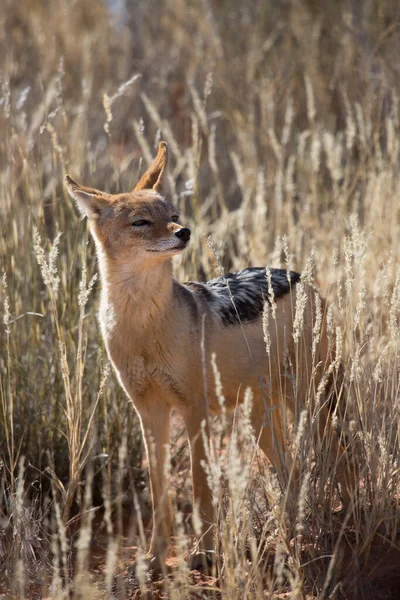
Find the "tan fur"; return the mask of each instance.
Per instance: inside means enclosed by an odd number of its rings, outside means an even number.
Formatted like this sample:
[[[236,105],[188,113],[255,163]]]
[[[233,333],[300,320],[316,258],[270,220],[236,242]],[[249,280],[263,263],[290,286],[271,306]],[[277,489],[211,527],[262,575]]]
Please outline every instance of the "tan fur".
[[[321,342],[315,364],[311,364],[312,329],[314,320],[314,290],[308,288],[304,333],[298,345],[294,343],[292,333],[296,299],[296,290],[277,300],[276,320],[271,328],[271,343],[270,362],[266,352],[261,319],[243,326],[224,326],[203,297],[191,294],[172,277],[171,256],[182,251],[185,246],[175,235],[182,227],[170,219],[175,214],[172,206],[157,193],[166,164],[166,145],[163,141],[154,162],[131,193],[111,196],[75,183],[67,176],[67,186],[82,212],[89,217],[90,227],[96,243],[102,284],[100,311],[100,324],[107,351],[120,381],[139,415],[149,460],[151,491],[154,515],[152,536],[149,552],[153,567],[160,568],[166,553],[171,527],[171,514],[164,472],[166,453],[165,447],[169,441],[169,418],[172,408],[176,409],[184,419],[190,444],[194,503],[198,503],[204,524],[203,549],[212,550],[214,516],[210,493],[201,461],[206,459],[200,428],[203,421],[208,435],[208,412],[218,413],[219,407],[210,360],[211,354],[215,352],[228,408],[234,408],[239,391],[251,386],[254,396],[252,422],[261,447],[272,462],[283,481],[290,465],[282,426],[283,408],[287,408],[297,417],[302,408],[311,380],[316,387],[330,361],[325,326],[322,331]],[[284,352],[289,357],[296,380],[296,395],[286,370]],[[321,437],[331,428],[326,409],[321,409]],[[136,227],[131,224],[136,219],[149,219],[152,225]],[[336,442],[332,442],[332,460],[343,452]],[[204,322],[204,362],[202,359],[202,328]],[[274,409],[266,414],[266,405]]]

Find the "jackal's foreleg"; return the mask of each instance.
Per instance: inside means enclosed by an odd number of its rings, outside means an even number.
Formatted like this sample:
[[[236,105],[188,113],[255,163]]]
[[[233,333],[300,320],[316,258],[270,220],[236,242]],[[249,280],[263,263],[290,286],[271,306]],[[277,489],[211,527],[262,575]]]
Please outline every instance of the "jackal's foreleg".
[[[171,533],[172,515],[170,500],[168,493],[169,485],[167,474],[169,470],[166,464],[167,456],[167,446],[169,442],[169,431],[170,407],[158,398],[150,398],[143,403],[139,411],[148,460],[153,514],[153,523],[150,547],[148,555],[154,564],[152,568],[161,570]]]

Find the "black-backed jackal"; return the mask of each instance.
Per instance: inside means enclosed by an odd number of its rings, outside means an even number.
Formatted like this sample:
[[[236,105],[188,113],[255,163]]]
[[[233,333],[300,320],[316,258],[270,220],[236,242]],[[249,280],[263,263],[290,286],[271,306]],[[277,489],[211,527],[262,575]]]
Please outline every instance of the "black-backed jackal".
[[[315,289],[302,283],[298,274],[279,269],[251,268],[203,283],[180,283],[172,277],[171,257],[182,252],[190,240],[190,230],[179,224],[179,217],[169,201],[160,194],[162,177],[167,161],[167,144],[161,141],[156,159],[130,193],[113,195],[79,185],[66,175],[66,186],[82,213],[87,216],[96,245],[102,285],[99,319],[107,352],[121,383],[138,413],[148,454],[153,512],[153,529],[148,557],[151,569],[161,569],[167,551],[171,526],[171,510],[165,483],[166,446],[169,442],[169,421],[171,409],[176,409],[183,418],[189,438],[194,503],[198,505],[203,524],[201,548],[206,551],[192,554],[191,568],[198,568],[213,548],[213,505],[205,471],[200,462],[207,459],[203,442],[208,436],[208,414],[220,411],[210,360],[211,354],[215,353],[228,409],[235,407],[239,390],[253,389],[252,423],[259,444],[283,480],[289,464],[282,423],[283,410],[289,409],[296,418],[303,409],[311,387],[316,392],[333,361],[326,331],[324,303],[321,299],[317,349],[312,352],[316,315]],[[319,436],[331,436],[329,445],[332,461],[343,460],[343,451],[332,429],[328,407],[329,399],[319,407]],[[274,311],[274,319],[268,335],[269,357],[268,361],[262,323],[264,302],[269,302]],[[295,316],[301,288],[302,320],[300,340],[294,340]],[[345,476],[339,478],[343,498],[349,495]],[[296,375],[295,382],[287,373],[287,363]],[[200,431],[203,422],[205,437]]]

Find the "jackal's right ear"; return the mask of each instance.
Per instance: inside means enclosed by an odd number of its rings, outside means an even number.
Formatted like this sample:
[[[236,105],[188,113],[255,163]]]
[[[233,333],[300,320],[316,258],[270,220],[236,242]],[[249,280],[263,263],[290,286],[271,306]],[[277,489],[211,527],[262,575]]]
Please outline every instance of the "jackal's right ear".
[[[67,189],[71,197],[75,200],[79,210],[84,216],[95,219],[99,217],[101,210],[111,205],[110,197],[106,194],[98,190],[83,186],[74,181],[69,175],[65,175],[65,180]]]
[[[132,191],[137,191],[143,189],[154,189],[159,192],[161,188],[162,178],[167,164],[168,154],[167,142],[161,141],[158,147],[158,152],[156,157],[147,171],[142,176]]]

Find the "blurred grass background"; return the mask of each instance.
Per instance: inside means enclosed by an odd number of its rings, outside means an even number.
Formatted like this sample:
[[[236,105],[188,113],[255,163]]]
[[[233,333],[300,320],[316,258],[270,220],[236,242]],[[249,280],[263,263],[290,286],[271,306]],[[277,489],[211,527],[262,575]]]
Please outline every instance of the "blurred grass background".
[[[169,194],[195,235],[189,252],[174,265],[181,280],[210,278],[217,275],[216,263],[203,234],[209,234],[226,271],[260,265],[280,266],[288,261],[301,272],[312,254],[317,281],[337,313],[348,377],[355,447],[368,468],[363,485],[365,505],[355,516],[356,546],[364,554],[357,572],[346,576],[359,591],[374,535],[385,522],[385,536],[398,549],[397,528],[399,425],[399,382],[398,371],[400,286],[399,265],[400,188],[399,184],[400,4],[387,0],[272,0],[236,3],[225,0],[166,0],[142,2],[3,0],[0,15],[0,263],[3,276],[0,286],[3,325],[0,330],[0,448],[2,484],[0,550],[8,579],[19,563],[29,569],[18,593],[49,566],[56,497],[65,523],[81,514],[88,467],[93,477],[93,505],[102,505],[106,499],[121,512],[133,509],[135,489],[143,506],[148,502],[139,428],[135,413],[111,374],[104,379],[107,360],[96,322],[98,281],[87,298],[84,292],[96,271],[93,244],[62,184],[66,172],[82,183],[114,193],[131,189],[163,138],[170,144]],[[314,571],[302,576],[300,589],[322,590]],[[179,427],[173,461],[187,472]],[[330,554],[338,538],[332,533],[325,551]],[[47,253],[58,233],[63,232],[49,260]],[[34,250],[34,226],[41,237]],[[40,244],[45,252],[39,265]],[[24,456],[23,478],[19,467]]]

